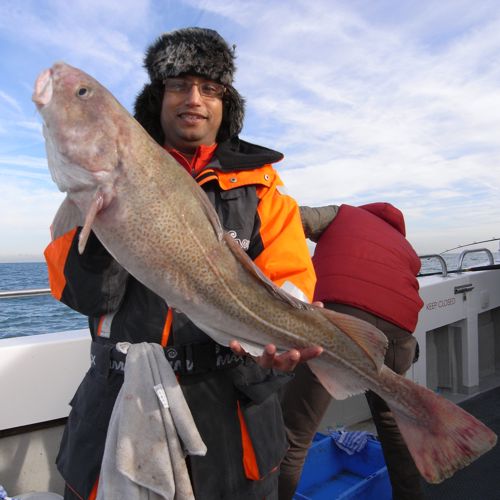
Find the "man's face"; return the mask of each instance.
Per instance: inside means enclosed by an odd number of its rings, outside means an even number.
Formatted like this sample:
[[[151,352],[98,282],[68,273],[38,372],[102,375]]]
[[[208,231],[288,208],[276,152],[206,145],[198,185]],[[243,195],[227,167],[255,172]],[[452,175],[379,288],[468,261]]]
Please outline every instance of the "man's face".
[[[212,145],[215,141],[222,119],[223,106],[222,99],[217,97],[208,97],[201,95],[198,85],[190,85],[189,90],[180,92],[165,90],[162,103],[161,118],[161,123],[165,138],[165,146],[170,147],[189,154],[193,153],[199,145]],[[178,78],[191,84],[199,84],[210,81],[202,77],[186,75]]]

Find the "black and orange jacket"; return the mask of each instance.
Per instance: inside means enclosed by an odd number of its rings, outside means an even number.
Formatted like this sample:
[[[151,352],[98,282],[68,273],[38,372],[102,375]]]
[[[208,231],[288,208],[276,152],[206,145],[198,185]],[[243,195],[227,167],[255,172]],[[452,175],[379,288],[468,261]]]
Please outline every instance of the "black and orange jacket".
[[[283,184],[271,163],[282,159],[280,153],[239,140],[219,144],[217,149],[201,147],[194,161],[204,166],[195,177],[216,209],[223,226],[238,242],[267,277],[293,295],[307,301],[312,301],[315,283],[315,275],[302,228],[299,211],[295,200],[283,193]],[[48,266],[50,287],[55,298],[77,311],[89,317],[91,334],[94,339],[102,336],[116,342],[120,341],[137,342],[145,341],[166,344],[195,341],[185,334],[176,336],[176,327],[165,301],[138,282],[116,262],[92,233],[83,255],[78,254],[77,245],[80,228],[76,228],[52,242],[44,251]],[[174,152],[173,156],[182,162],[182,158]]]
[[[287,446],[276,390],[287,378],[262,369],[250,360],[229,369],[200,374],[180,375],[180,382],[199,431],[209,450],[207,457],[191,457],[191,471],[194,488],[213,493],[213,498],[262,498],[267,495],[267,483],[275,473]],[[283,192],[283,184],[271,164],[283,158],[279,153],[235,139],[214,147],[201,147],[191,163],[172,150],[172,155],[192,173],[213,204],[224,228],[229,232],[267,276],[279,286],[298,297],[311,301],[315,284],[315,274],[307,247],[296,202]],[[99,343],[134,342],[154,342],[177,349],[190,349],[213,341],[181,313],[172,311],[164,301],[126,272],[110,255],[92,232],[82,256],[77,251],[79,228],[73,230],[52,242],[45,251],[49,272],[49,280],[53,295],[72,308],[88,316],[92,338]],[[73,449],[69,441],[62,444],[58,466],[67,482],[82,493],[96,480],[73,455]],[[82,401],[86,398],[77,395],[74,401]],[[97,450],[104,443],[94,443]]]

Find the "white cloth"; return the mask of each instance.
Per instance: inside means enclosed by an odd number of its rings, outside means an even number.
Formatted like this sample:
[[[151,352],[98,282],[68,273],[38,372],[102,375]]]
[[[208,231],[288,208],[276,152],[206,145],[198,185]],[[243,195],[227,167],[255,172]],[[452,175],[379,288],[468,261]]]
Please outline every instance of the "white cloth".
[[[181,500],[194,498],[185,460],[186,455],[206,455],[206,447],[198,432],[188,406],[172,369],[165,357],[163,349],[159,344],[141,343],[129,345],[125,366],[124,383],[119,392],[110,420],[99,481],[97,500]]]
[[[352,455],[363,450],[367,443],[369,438],[373,438],[373,435],[365,431],[350,431],[340,430],[332,433],[331,435],[337,446],[348,454]]]

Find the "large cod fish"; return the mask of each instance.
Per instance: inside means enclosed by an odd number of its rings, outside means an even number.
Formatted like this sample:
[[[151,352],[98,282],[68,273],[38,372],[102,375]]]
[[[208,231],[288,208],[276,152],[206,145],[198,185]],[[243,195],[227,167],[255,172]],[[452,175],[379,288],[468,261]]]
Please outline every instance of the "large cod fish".
[[[324,348],[322,355],[307,363],[333,397],[339,399],[371,389],[389,404],[419,471],[428,482],[439,483],[495,446],[497,436],[478,420],[452,403],[390,370],[383,363],[387,340],[381,332],[361,320],[300,302],[280,290],[265,278],[232,238],[225,233],[211,204],[203,191],[184,169],[160,147],[103,86],[84,72],[63,63],[58,63],[40,74],[35,84],[33,100],[43,118],[48,162],[54,182],[67,196],[56,215],[52,228],[54,239],[78,224],[83,226],[79,246],[82,252],[91,229],[115,259],[136,278],[167,301],[169,305],[182,311],[216,341],[224,345],[234,338],[254,354],[260,354],[264,345],[272,343],[282,350],[318,345]]]

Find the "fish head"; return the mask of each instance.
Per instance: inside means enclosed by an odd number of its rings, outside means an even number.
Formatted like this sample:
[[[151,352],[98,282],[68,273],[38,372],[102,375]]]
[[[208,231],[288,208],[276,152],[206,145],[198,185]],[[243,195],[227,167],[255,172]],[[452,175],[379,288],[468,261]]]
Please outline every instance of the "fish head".
[[[43,127],[49,168],[53,179],[60,190],[76,198],[79,193],[94,193],[97,186],[104,192],[110,193],[117,174],[116,170],[119,165],[120,145],[127,141],[126,127],[122,126],[125,121],[123,115],[130,117],[108,90],[86,73],[65,63],[60,62],[41,72],[36,81],[32,98],[43,120]]]

